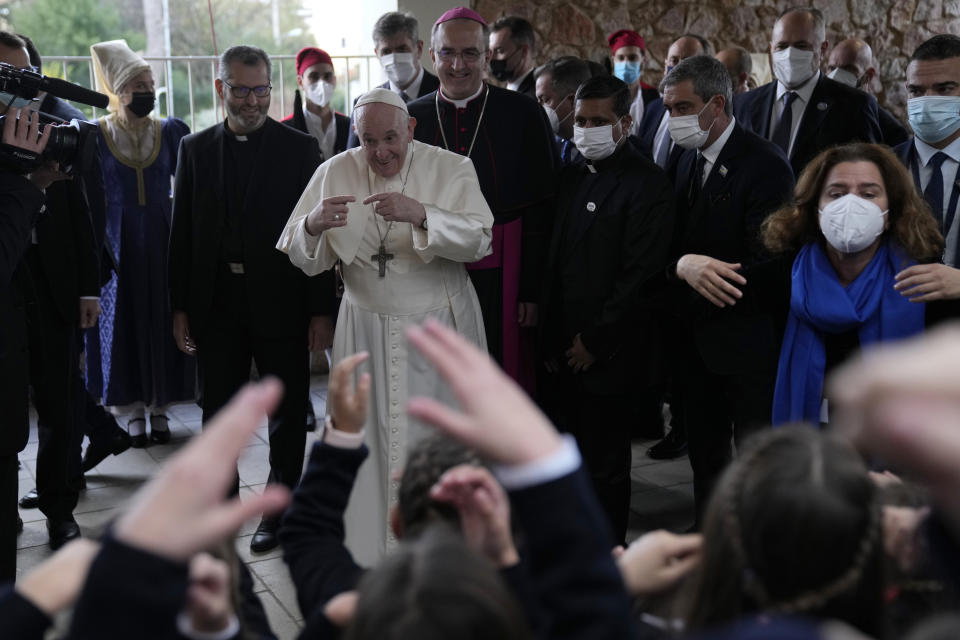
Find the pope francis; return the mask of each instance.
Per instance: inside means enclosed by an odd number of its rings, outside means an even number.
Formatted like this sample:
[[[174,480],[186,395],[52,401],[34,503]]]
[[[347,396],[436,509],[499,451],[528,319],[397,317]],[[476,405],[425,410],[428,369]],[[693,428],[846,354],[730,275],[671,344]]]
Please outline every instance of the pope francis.
[[[463,264],[479,260],[491,252],[492,214],[482,194],[471,159],[413,140],[415,121],[398,95],[386,89],[374,89],[357,100],[355,119],[360,146],[333,157],[318,168],[290,218],[276,247],[308,275],[318,274],[340,262],[345,288],[333,342],[334,362],[359,351],[368,351],[372,386],[365,440],[371,454],[360,470],[345,516],[346,543],[359,563],[370,565],[396,543],[388,527],[388,512],[396,502],[399,476],[408,446],[423,435],[425,427],[408,418],[405,409],[408,396],[421,395],[452,402],[452,396],[433,369],[406,343],[405,328],[431,317],[453,327],[481,347],[486,347],[479,303]]]

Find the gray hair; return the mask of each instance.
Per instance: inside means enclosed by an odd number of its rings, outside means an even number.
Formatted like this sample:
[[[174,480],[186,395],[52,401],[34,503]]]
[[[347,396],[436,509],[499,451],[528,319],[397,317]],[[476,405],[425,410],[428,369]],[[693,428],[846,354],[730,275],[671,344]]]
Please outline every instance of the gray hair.
[[[415,16],[408,12],[395,12],[384,13],[376,22],[373,29],[372,35],[375,46],[379,47],[379,42],[400,33],[406,34],[415,46],[419,40],[418,31],[418,22]]]
[[[662,94],[666,88],[675,86],[687,80],[692,81],[694,93],[706,103],[714,96],[721,95],[725,100],[724,111],[727,116],[732,115],[732,85],[729,73],[726,68],[720,61],[708,56],[701,55],[688,58],[680,62],[660,83],[660,90]]]
[[[489,40],[490,30],[488,25],[465,18],[457,18],[455,19],[469,20],[482,27],[482,44],[480,48],[481,52],[486,52],[489,47]],[[435,51],[439,50],[437,43],[437,36],[440,26],[445,23],[435,23],[431,32],[431,49]]]
[[[749,52],[744,48],[740,46],[732,46],[722,51],[732,51],[737,54],[735,67],[734,69],[738,78],[739,78],[740,74],[746,74],[749,76],[752,71],[752,59]]]
[[[826,36],[825,19],[823,14],[819,9],[812,7],[793,7],[785,10],[778,16],[777,21],[779,21],[789,14],[796,13],[806,13],[813,19],[815,36],[818,44],[826,41]]]
[[[264,50],[254,46],[246,45],[236,45],[225,50],[221,55],[218,68],[218,76],[221,81],[227,81],[229,78],[229,69],[231,64],[238,63],[253,67],[257,66],[261,63],[266,64],[268,79],[271,77],[272,65],[269,57]]]
[[[535,79],[546,73],[549,77],[550,85],[552,90],[560,94],[575,94],[578,87],[591,78],[590,66],[583,60],[575,56],[563,56],[549,61],[535,70]]]

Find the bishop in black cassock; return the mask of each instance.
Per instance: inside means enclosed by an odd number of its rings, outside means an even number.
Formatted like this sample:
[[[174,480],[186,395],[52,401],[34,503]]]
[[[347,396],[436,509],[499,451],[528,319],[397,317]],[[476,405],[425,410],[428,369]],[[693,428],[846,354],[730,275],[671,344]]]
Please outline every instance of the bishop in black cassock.
[[[470,157],[474,163],[484,196],[495,217],[492,255],[467,267],[481,304],[489,351],[512,377],[530,384],[529,370],[521,343],[521,304],[525,310],[538,301],[544,251],[550,227],[550,198],[559,161],[546,115],[536,102],[520,94],[485,84],[481,75],[489,60],[487,28],[484,19],[470,9],[458,8],[447,12],[435,23],[431,55],[441,83],[440,89],[407,104],[410,114],[416,118],[415,139]],[[522,317],[523,325],[533,325],[536,318]]]

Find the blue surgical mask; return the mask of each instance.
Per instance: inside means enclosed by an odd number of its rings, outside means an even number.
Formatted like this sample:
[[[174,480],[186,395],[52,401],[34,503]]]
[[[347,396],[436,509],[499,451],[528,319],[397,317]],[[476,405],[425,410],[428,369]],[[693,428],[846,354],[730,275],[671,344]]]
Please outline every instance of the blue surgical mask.
[[[665,67],[665,71],[664,75],[666,76],[670,74],[670,73],[674,67],[670,65],[666,65]]]
[[[20,109],[32,103],[32,100],[18,96],[5,92],[0,92],[0,102],[10,106],[7,108],[16,108]]]
[[[640,75],[640,61],[618,61],[614,63],[614,75],[628,85],[634,84]]]
[[[960,128],[960,96],[922,96],[909,99],[907,107],[909,123],[915,134],[919,139],[929,144],[935,144],[947,138]]]

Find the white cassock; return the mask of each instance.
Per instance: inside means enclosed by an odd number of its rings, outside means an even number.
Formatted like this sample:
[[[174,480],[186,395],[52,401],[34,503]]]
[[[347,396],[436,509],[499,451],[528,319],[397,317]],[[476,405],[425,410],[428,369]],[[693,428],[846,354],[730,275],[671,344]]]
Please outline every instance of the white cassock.
[[[388,510],[396,502],[399,477],[409,447],[430,430],[406,415],[407,398],[422,395],[452,403],[453,397],[434,369],[406,342],[405,329],[430,317],[452,327],[479,346],[486,348],[483,323],[478,300],[463,263],[476,261],[491,253],[492,213],[483,197],[473,163],[466,157],[415,141],[409,144],[402,171],[388,179],[370,171],[362,146],[337,155],[319,166],[290,218],[277,246],[292,262],[310,276],[326,271],[340,259],[345,291],[339,313],[333,345],[333,362],[365,349],[372,357],[363,365],[372,375],[371,396],[365,438],[371,454],[361,468],[345,515],[346,544],[361,565],[370,566],[396,543],[388,527]],[[368,195],[400,191],[424,205],[428,231],[406,222],[387,223],[373,211],[374,204],[361,204]],[[348,205],[347,225],[311,237],[305,230],[305,218],[324,198],[352,194],[357,201]],[[394,256],[386,264],[385,277],[379,277],[378,253],[383,235],[386,252]]]

